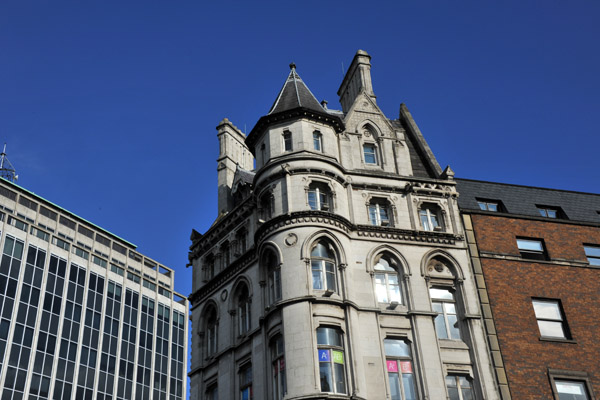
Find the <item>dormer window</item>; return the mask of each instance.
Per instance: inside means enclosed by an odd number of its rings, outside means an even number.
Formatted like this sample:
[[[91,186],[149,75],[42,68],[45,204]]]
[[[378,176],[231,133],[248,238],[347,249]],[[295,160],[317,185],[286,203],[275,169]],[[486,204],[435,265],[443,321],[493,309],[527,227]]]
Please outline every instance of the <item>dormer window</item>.
[[[503,208],[502,203],[498,200],[494,200],[488,199],[476,198],[477,202],[480,209],[480,210],[485,211],[498,212],[502,212]]]
[[[293,150],[292,135],[293,134],[289,131],[284,131],[283,134],[284,147],[284,151],[288,152]]]
[[[441,221],[441,212],[440,208],[436,205],[432,204],[424,204],[419,211],[419,214],[422,226],[425,231],[443,231],[443,227]]]
[[[309,186],[308,193],[308,203],[311,210],[332,211],[331,202],[331,192],[329,188],[326,184],[322,183],[313,183]]]
[[[565,215],[561,208],[559,207],[548,206],[542,205],[536,205],[538,211],[542,217],[550,218],[555,219],[564,219]]]
[[[322,152],[322,134],[318,131],[314,131],[313,134],[313,146],[315,151]]]
[[[364,144],[363,147],[363,151],[365,164],[373,165],[377,165],[378,164],[376,152],[376,146],[373,144]]]

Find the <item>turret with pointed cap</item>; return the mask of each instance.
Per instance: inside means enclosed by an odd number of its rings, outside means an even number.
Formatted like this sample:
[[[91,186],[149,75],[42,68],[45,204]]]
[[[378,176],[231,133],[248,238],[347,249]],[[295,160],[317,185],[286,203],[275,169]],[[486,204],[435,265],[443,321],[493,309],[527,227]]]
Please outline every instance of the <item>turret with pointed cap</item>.
[[[343,123],[339,117],[328,112],[315,97],[300,77],[296,71],[296,63],[290,63],[290,72],[284,84],[271,108],[266,116],[261,117],[248,136],[246,143],[251,150],[255,142],[269,124],[297,118],[311,118],[330,125],[339,132],[343,130]]]

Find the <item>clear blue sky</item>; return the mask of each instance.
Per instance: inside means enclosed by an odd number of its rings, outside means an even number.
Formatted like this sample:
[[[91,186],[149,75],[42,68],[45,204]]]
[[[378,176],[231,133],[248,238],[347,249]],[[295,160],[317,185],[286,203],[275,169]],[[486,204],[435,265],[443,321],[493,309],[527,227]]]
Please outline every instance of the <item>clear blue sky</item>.
[[[216,217],[216,161],[218,148],[215,127],[225,116],[246,132],[269,110],[294,61],[299,73],[319,100],[328,99],[330,108],[339,108],[336,93],[346,68],[358,48],[372,54],[372,75],[378,103],[389,118],[397,118],[400,102],[406,103],[443,168],[448,164],[462,177],[592,192],[600,192],[598,119],[600,102],[600,1],[429,2],[425,1],[354,2],[350,1],[261,2],[167,1],[2,1],[0,5],[0,141],[8,143],[8,157],[17,168],[22,186],[138,245],[143,253],[176,270],[176,289],[187,296],[191,291],[191,270],[185,268],[191,228],[205,232]]]

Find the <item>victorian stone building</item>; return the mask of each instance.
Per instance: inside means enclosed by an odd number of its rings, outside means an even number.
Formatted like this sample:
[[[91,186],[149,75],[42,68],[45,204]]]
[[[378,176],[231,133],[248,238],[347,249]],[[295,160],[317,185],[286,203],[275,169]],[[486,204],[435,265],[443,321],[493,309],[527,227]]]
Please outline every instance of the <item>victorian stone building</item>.
[[[260,119],[247,136],[226,119],[217,126],[220,149],[218,161],[218,218],[204,235],[193,230],[189,257],[193,270],[191,395],[191,399],[473,399],[496,399],[500,398],[484,327],[466,239],[458,208],[456,184],[450,167],[442,171],[406,106],[401,105],[397,119],[388,119],[377,106],[370,75],[370,55],[360,50],[355,56],[337,93],[343,110],[328,109],[325,102],[319,103],[298,75],[294,64],[270,111]]]
[[[483,314],[503,399],[535,399],[584,400],[595,399],[600,393],[600,347],[598,343],[600,300],[600,195],[460,179],[458,183],[459,199],[472,256],[472,263],[481,299]]]

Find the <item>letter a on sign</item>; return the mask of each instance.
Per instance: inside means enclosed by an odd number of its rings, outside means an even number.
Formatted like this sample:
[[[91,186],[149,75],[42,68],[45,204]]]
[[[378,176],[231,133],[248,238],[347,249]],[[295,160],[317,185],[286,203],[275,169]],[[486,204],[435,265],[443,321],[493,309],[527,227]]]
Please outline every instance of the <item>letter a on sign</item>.
[[[330,355],[329,350],[319,350],[318,354],[319,356],[319,361],[322,362],[329,362],[330,360]]]

